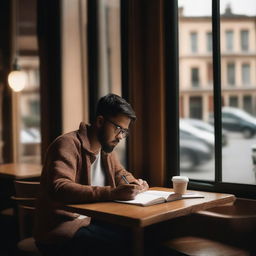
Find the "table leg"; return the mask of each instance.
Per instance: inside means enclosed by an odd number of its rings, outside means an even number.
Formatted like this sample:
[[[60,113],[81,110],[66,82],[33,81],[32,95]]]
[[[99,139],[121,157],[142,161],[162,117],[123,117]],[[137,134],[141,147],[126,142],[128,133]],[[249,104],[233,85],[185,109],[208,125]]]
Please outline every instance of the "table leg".
[[[132,239],[132,255],[137,256],[143,256],[144,254],[144,229],[139,227],[135,227],[133,228]]]

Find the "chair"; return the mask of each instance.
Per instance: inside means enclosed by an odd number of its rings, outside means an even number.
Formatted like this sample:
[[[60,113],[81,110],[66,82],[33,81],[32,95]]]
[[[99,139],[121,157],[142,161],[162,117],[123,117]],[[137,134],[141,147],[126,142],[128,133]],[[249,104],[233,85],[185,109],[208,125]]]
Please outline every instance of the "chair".
[[[210,256],[218,256],[222,255],[229,256],[250,256],[255,255],[256,249],[254,240],[256,236],[256,200],[238,198],[233,204],[229,204],[213,208],[193,214],[184,221],[183,222],[183,227],[187,225],[188,229],[177,237],[172,238],[163,244],[164,248],[170,251],[170,255],[186,255],[201,256],[205,255]],[[173,252],[178,254],[172,254]]]
[[[19,181],[15,180],[14,184],[16,195],[11,198],[16,202],[17,206],[17,213],[19,229],[19,238],[20,240],[17,245],[17,255],[26,255],[37,256],[41,254],[36,246],[34,238],[32,237],[33,221],[34,214],[35,208],[35,203],[39,189],[40,183],[35,181]]]

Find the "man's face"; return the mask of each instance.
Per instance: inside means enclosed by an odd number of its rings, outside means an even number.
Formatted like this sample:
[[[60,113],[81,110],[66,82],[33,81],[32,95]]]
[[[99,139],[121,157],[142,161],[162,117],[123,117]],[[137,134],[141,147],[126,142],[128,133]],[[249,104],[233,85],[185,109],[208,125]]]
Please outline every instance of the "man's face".
[[[110,117],[108,118],[102,117],[103,121],[101,126],[98,131],[98,139],[101,144],[103,151],[107,152],[108,153],[112,152],[115,147],[120,141],[122,139],[126,136],[126,132],[128,135],[128,130],[130,123],[131,119],[125,115],[120,114],[114,117]]]

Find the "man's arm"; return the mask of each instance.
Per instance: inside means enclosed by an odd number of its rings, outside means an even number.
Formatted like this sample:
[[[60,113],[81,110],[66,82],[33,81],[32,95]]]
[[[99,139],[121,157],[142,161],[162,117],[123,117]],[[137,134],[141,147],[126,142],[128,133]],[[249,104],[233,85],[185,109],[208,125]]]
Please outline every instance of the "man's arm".
[[[46,157],[46,161],[43,169],[43,175],[42,179],[44,188],[46,191],[54,200],[65,203],[81,203],[90,202],[111,200],[111,186],[106,186],[102,187],[86,185],[82,185],[76,182],[77,172],[80,171],[78,167],[78,162],[81,157],[80,146],[77,141],[71,138],[63,136],[54,141],[50,147]]]
[[[116,153],[113,152],[111,155],[111,162],[115,169],[115,179],[116,183],[118,186],[123,185],[127,183],[137,185],[137,189],[141,192],[146,190],[149,188],[148,183],[144,180],[140,179],[136,179],[133,175],[124,168],[119,161],[117,156]],[[125,178],[125,179],[123,178],[124,176]]]
[[[133,199],[139,192],[139,187],[135,185],[123,186],[119,186],[118,188],[114,188],[107,186],[99,187],[101,186],[82,185],[76,182],[76,180],[78,169],[78,160],[81,156],[81,152],[79,152],[79,146],[76,141],[68,137],[63,136],[58,138],[51,146],[48,151],[45,164],[43,169],[42,184],[45,191],[53,200],[64,203],[80,203],[115,200],[117,199],[122,200],[126,200]]]

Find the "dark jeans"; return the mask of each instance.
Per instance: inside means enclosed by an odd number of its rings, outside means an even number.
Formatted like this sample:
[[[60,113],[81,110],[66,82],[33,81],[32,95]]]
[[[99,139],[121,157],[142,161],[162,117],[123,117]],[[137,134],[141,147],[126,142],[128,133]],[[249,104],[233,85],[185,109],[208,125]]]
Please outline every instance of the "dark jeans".
[[[131,255],[130,251],[131,245],[131,236],[128,230],[112,225],[102,222],[92,222],[89,226],[80,228],[76,233],[73,238],[61,245],[53,245],[37,244],[38,248],[44,255],[55,256],[61,255],[62,256],[83,256],[114,255],[112,256],[119,255],[126,256]]]

